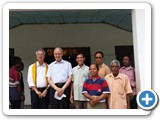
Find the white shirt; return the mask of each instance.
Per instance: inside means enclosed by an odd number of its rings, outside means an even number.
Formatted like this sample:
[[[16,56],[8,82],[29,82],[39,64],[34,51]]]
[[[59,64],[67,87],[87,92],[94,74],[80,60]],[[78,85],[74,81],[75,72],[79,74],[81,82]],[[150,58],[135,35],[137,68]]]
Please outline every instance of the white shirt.
[[[74,92],[74,100],[82,101],[86,101],[86,98],[82,95],[82,91],[83,85],[85,80],[88,79],[89,75],[89,67],[84,64],[81,68],[78,64],[77,66],[73,68],[72,73],[73,71],[73,79],[72,77]]]
[[[37,88],[47,87],[46,86],[46,78],[45,74],[46,66],[44,62],[43,65],[40,65],[39,62],[36,62],[37,64],[36,79]],[[33,64],[29,66],[28,71],[28,76],[27,80],[28,80],[29,87],[34,86],[35,86],[34,82],[33,81],[32,72],[32,68],[34,64]]]
[[[55,61],[50,64],[49,67],[47,75],[47,77],[51,77],[52,81],[56,84],[57,83],[65,83],[68,79],[68,77],[72,75],[72,68],[71,63],[68,62],[64,60],[62,60],[59,62]]]

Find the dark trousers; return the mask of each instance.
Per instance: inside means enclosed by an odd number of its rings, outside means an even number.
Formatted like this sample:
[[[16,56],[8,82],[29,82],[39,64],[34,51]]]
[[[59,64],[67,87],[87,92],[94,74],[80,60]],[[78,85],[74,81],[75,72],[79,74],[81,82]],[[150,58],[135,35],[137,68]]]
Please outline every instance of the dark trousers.
[[[39,98],[39,96],[34,92],[36,91],[32,90],[30,91],[31,95],[31,108],[34,109],[48,109],[49,101],[49,93],[47,90],[47,94],[46,97]],[[42,92],[46,89],[44,88],[38,88],[39,91]]]
[[[9,87],[9,100],[11,104],[11,109],[20,109],[21,100],[19,91],[18,91],[16,87]]]
[[[135,95],[131,101],[130,99],[130,108],[133,109],[137,109],[137,108],[136,95]]]
[[[22,100],[10,100],[11,105],[11,109],[20,109],[21,101]]]
[[[67,96],[65,97],[60,100],[55,99],[54,97],[55,91],[56,93],[55,88],[54,90],[51,86],[50,89],[50,108],[53,109],[69,109],[70,107],[70,100],[69,102],[70,94],[70,86],[69,86],[65,89],[64,94]],[[65,83],[61,83],[63,84],[55,84],[57,87],[62,88]]]

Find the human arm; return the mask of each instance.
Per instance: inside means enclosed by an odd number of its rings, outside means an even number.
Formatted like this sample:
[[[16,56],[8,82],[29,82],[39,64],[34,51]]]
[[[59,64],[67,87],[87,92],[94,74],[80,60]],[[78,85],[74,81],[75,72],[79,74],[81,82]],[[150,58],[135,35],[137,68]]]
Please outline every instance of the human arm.
[[[62,88],[60,92],[58,93],[60,97],[64,92],[65,90],[71,83],[72,79],[72,74],[73,76],[72,72],[72,68],[71,63],[67,63],[67,72],[66,70],[68,77],[68,78]]]
[[[135,69],[133,69],[133,73],[132,76],[133,74],[132,78],[131,83],[132,88],[136,88],[136,78],[135,73]]]
[[[73,103],[74,103],[74,97],[73,93],[74,91],[73,86],[73,82],[71,82],[71,87],[70,98],[70,102]]]
[[[130,94],[127,94],[126,97],[127,105],[127,109],[130,109]]]
[[[27,81],[29,85],[29,88],[34,91],[35,91],[35,92],[41,99],[42,95],[41,97],[41,92],[39,91],[38,90],[33,81],[32,74],[32,66],[33,65],[29,66],[28,71]]]
[[[38,98],[42,98],[42,95],[40,94],[43,94],[39,91],[38,90],[36,86],[31,86],[31,88],[30,86],[31,90],[35,91],[35,93],[40,97]]]
[[[48,77],[48,82],[53,89],[54,89],[59,93],[61,89],[62,88],[57,87],[52,80],[52,78],[50,77]]]
[[[130,96],[132,95],[132,91],[131,86],[129,80],[127,75],[125,80],[127,81],[125,81],[126,85],[125,85],[126,99],[127,105],[127,109],[130,109]]]
[[[43,96],[41,97],[46,97],[48,90],[50,86],[49,84],[44,91],[43,91],[41,95]]]
[[[101,95],[100,95],[96,97],[93,97],[95,98],[91,100],[92,102],[96,104],[100,102],[101,100],[105,100],[109,95],[110,92],[109,89],[108,85],[105,79],[102,83],[102,91]]]

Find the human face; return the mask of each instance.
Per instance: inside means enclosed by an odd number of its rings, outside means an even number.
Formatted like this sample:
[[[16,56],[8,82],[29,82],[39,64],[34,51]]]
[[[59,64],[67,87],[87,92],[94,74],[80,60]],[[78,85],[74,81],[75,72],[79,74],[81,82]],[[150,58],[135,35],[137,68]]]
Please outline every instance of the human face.
[[[115,63],[112,63],[111,68],[113,75],[116,76],[118,75],[120,67]]]
[[[124,58],[123,56],[123,63],[125,67],[126,67],[130,66],[130,62],[129,57],[125,56]]]
[[[21,64],[15,64],[15,68],[18,72],[22,71],[19,69],[21,68]]]
[[[56,61],[59,62],[62,60],[63,53],[61,49],[58,48],[54,50],[54,56]]]
[[[95,55],[95,60],[97,65],[102,65],[103,63],[103,61],[102,54],[98,53]]]
[[[91,66],[90,64],[89,72],[90,70],[90,74],[92,77],[96,77],[98,75],[98,71],[96,66],[97,65],[93,64]]]
[[[79,66],[82,66],[84,63],[85,59],[82,54],[78,54],[80,55],[77,55],[76,60]]]
[[[36,57],[37,59],[37,61],[42,62],[44,61],[45,56],[43,52],[44,51],[37,51]]]

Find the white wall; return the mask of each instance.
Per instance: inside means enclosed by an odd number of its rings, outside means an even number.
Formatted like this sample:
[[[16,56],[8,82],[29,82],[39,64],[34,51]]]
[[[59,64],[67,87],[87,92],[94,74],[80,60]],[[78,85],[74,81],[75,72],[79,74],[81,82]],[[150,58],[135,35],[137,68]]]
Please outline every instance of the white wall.
[[[145,10],[143,9],[138,9],[132,10],[132,13],[133,37],[134,40],[133,41],[135,46],[134,47],[135,57],[135,61],[136,83],[137,91],[143,90],[146,89],[151,89],[151,57],[152,59],[151,54],[151,9],[149,5],[149,9]],[[148,14],[145,14],[146,13]],[[140,18],[142,19],[139,19]]]
[[[107,64],[110,64],[111,60],[115,59],[115,53],[114,46],[119,45],[133,45],[133,41],[132,34],[131,32],[128,32],[106,24],[65,24],[61,25],[22,25],[18,27],[9,30],[9,42],[10,48],[14,48],[15,52],[15,55],[21,57],[25,65],[24,72],[23,70],[25,89],[25,95],[26,97],[25,104],[30,104],[30,95],[28,86],[27,81],[27,76],[28,66],[34,62],[35,62],[35,51],[40,48],[49,47],[58,47],[56,46],[65,47],[90,47],[91,49],[91,59],[93,63],[95,61],[94,60],[93,56],[95,52],[99,50],[104,52],[105,56],[104,62]]]

